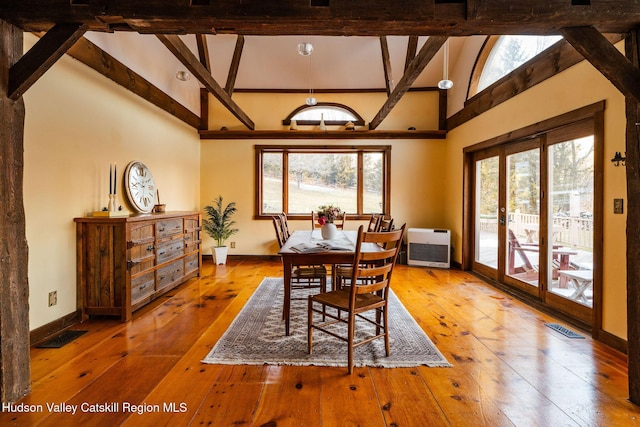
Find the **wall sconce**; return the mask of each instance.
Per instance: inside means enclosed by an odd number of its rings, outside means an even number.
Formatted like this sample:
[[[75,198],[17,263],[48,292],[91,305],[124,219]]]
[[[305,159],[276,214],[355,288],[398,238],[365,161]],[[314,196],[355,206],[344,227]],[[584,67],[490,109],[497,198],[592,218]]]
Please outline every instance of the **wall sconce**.
[[[615,152],[615,154],[613,158],[611,160],[614,164],[616,167],[620,165],[621,162],[624,167],[626,165],[625,160],[626,162],[626,152],[624,158],[621,154],[621,152]]]

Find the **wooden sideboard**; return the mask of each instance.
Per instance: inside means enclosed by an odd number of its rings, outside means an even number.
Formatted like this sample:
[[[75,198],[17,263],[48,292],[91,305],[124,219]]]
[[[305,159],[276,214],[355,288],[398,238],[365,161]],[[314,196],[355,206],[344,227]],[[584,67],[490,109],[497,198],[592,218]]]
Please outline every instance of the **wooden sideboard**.
[[[78,306],[81,310],[83,321],[92,315],[119,316],[122,321],[130,320],[132,312],[193,277],[200,275],[202,262],[201,239],[201,214],[197,212],[168,212],[162,213],[131,215],[127,217],[89,217],[75,218],[77,233],[77,288]]]

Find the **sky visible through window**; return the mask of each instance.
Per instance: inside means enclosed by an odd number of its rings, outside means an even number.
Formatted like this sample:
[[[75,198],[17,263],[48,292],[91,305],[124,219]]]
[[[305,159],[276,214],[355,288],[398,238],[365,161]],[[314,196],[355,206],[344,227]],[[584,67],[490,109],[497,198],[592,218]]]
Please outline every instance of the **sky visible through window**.
[[[318,106],[316,107],[312,107],[306,108],[292,117],[292,120],[315,120],[319,121],[321,117],[326,121],[357,121],[356,117],[346,109],[334,106]]]
[[[563,38],[560,36],[501,36],[494,46],[483,69],[478,86],[478,92],[484,89],[555,43]]]

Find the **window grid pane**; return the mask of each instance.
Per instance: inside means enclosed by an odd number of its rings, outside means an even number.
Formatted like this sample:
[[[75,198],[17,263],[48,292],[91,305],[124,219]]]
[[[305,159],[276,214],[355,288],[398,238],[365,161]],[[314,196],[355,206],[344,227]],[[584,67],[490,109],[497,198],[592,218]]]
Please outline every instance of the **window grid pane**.
[[[282,184],[283,168],[283,153],[263,153],[262,158],[262,205],[261,209],[263,213],[270,214],[279,213],[283,211],[283,188]]]
[[[289,147],[277,146],[255,146],[259,156],[257,160],[261,166],[257,182],[261,202],[257,207],[257,216],[270,216],[281,211],[293,216],[300,215],[308,215],[322,205],[332,204],[338,206],[346,213],[352,215],[368,215],[374,213],[390,214],[387,198],[389,154],[390,146],[374,147],[354,147],[338,146],[330,148],[313,146],[293,146]]]

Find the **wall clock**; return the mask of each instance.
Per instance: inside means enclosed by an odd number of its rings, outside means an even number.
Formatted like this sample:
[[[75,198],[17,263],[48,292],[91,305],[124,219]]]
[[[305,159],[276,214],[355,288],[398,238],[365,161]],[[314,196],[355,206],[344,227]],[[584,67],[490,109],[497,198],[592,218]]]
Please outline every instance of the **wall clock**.
[[[134,209],[142,213],[147,213],[151,212],[157,202],[157,195],[156,186],[152,175],[149,169],[142,163],[138,161],[132,161],[127,166],[125,170],[124,179],[127,196]]]

